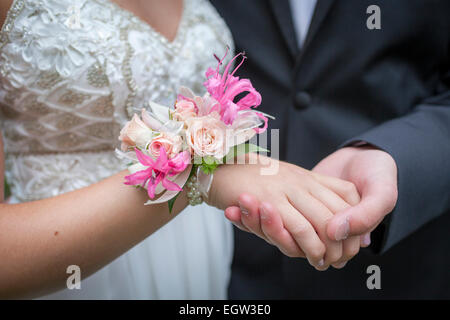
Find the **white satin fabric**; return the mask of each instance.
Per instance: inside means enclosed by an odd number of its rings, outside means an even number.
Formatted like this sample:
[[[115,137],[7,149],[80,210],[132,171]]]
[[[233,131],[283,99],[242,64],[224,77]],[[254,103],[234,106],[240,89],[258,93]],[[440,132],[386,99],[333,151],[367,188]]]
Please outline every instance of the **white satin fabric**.
[[[204,70],[216,63],[213,54],[222,55],[227,45],[233,46],[230,32],[214,8],[205,0],[185,0],[183,13],[175,40],[170,42],[140,19],[108,0],[15,0],[0,34],[0,88],[1,126],[5,147],[5,174],[12,191],[11,202],[18,203],[46,198],[87,186],[124,169],[124,165],[117,159],[113,151],[118,145],[118,131],[134,112],[139,111],[150,100],[169,105],[174,102],[179,85],[190,87],[199,94],[203,94]],[[188,208],[170,223],[89,278],[83,279],[80,290],[65,290],[43,298],[65,299],[225,299],[232,253],[232,229],[218,210],[203,205]]]

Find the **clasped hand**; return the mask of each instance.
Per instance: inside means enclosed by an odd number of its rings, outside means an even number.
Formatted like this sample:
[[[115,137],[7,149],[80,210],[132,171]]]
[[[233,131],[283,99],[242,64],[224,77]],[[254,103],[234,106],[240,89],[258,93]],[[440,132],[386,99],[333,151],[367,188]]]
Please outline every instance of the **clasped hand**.
[[[312,171],[281,161],[277,163],[278,167],[276,174],[262,176],[261,169],[270,165],[275,160],[251,154],[246,158],[257,164],[223,165],[216,171],[208,203],[224,210],[226,217],[242,230],[253,233],[276,247],[288,257],[303,257],[318,270],[325,270],[331,265],[336,268],[341,268],[363,248],[370,244],[370,233],[394,207],[397,198],[396,171],[395,161],[383,151],[352,148],[343,148],[322,161]],[[364,171],[364,165],[359,165],[358,158],[374,158],[373,169]],[[367,210],[367,215],[355,215],[353,211],[359,209]],[[384,191],[380,198],[379,190],[380,186],[389,192]],[[359,151],[367,152],[362,155]]]

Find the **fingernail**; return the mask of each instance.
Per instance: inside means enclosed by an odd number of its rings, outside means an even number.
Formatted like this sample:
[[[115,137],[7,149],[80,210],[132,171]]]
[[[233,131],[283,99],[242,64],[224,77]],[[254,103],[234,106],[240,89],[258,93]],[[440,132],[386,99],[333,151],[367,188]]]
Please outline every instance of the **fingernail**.
[[[370,233],[368,233],[364,235],[363,238],[363,243],[365,246],[369,246],[371,244],[371,240]]]
[[[248,210],[246,210],[239,202],[239,206],[242,214],[244,214],[246,216],[250,215],[249,214]]]
[[[336,242],[337,241],[339,241],[347,239],[348,235],[350,230],[349,219],[347,216],[344,221],[340,224],[336,230],[335,235]]]
[[[324,259],[321,259],[318,263],[318,267],[323,267],[324,265]]]
[[[334,267],[338,269],[339,269],[343,268],[346,264],[348,262],[340,262],[342,263],[335,264]]]
[[[266,210],[264,207],[265,206],[260,206],[260,218],[263,220],[267,219],[268,217]]]

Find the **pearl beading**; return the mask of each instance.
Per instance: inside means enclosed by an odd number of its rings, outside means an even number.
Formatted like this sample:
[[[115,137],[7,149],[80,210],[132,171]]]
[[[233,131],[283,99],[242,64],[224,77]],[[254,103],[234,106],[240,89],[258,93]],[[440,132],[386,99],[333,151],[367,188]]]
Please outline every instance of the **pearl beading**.
[[[203,203],[203,198],[201,193],[199,190],[199,184],[196,175],[194,174],[189,178],[187,184],[186,182],[187,190],[187,195],[189,202],[190,205],[193,206],[199,205]]]

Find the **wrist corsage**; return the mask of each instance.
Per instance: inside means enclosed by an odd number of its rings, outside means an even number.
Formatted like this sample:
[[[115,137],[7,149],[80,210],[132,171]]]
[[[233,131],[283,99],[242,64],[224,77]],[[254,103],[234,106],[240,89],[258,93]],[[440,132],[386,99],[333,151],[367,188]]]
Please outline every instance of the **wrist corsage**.
[[[251,145],[247,142],[257,134],[265,132],[269,115],[253,110],[261,104],[261,96],[248,79],[241,79],[233,75],[246,58],[241,52],[227,64],[222,73],[220,71],[224,58],[218,60],[217,68],[208,68],[204,85],[208,92],[202,96],[197,96],[189,89],[184,87],[180,88],[173,109],[153,102],[149,102],[149,109],[143,109],[140,116],[136,114],[121,130],[119,139],[122,143],[121,150],[116,150],[118,156],[129,161],[129,175],[125,177],[125,184],[146,188],[149,198],[145,204],[168,202],[170,212],[177,196],[186,186],[189,203],[195,205],[202,203],[203,199],[207,198],[214,171],[221,164],[241,153],[261,151],[268,151],[255,145]],[[230,70],[233,63],[238,57],[242,57],[240,63],[234,70]]]

